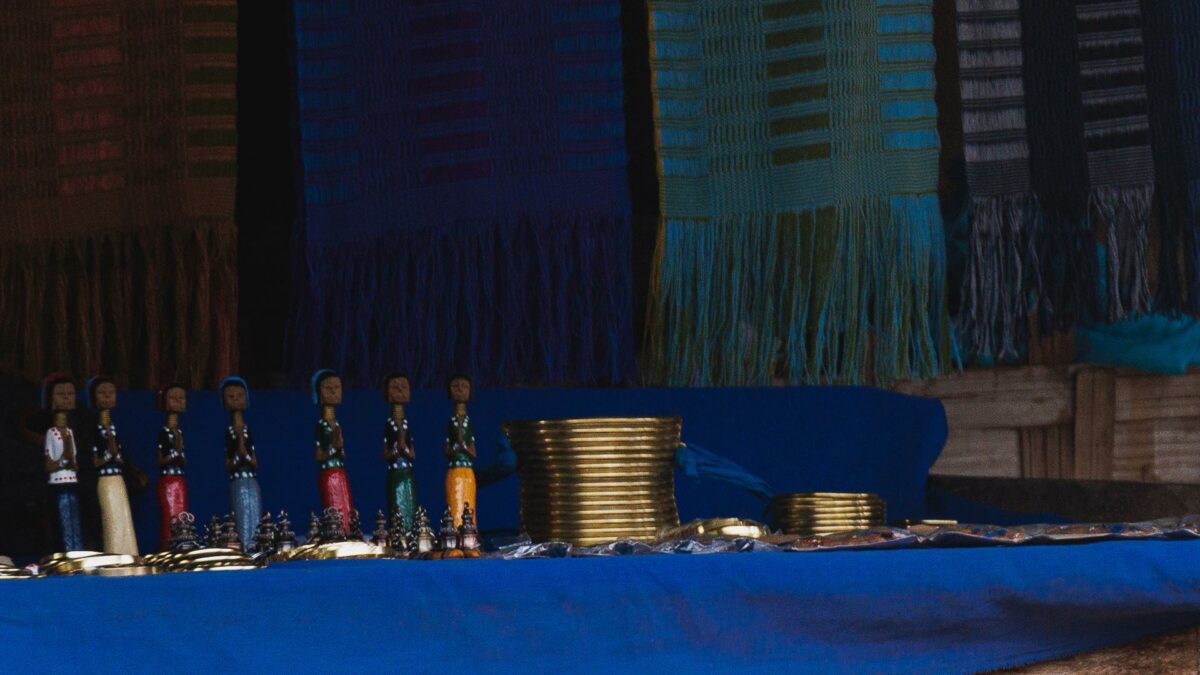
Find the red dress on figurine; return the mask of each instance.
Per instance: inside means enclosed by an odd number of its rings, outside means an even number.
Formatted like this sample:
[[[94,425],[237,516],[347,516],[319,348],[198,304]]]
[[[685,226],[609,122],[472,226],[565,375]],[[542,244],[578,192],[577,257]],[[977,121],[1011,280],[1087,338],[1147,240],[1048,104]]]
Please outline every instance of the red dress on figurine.
[[[171,522],[178,515],[188,510],[188,498],[184,472],[183,438],[181,429],[164,426],[158,434],[158,450],[160,457],[167,461],[162,464],[157,489],[161,518],[160,541],[160,549],[166,551],[171,534]]]
[[[352,497],[348,477],[344,467],[343,452],[334,442],[335,437],[340,436],[340,427],[336,421],[331,423],[322,418],[317,424],[315,439],[316,446],[327,454],[327,459],[320,464],[318,483],[323,508],[337,508],[342,515],[344,528],[348,526],[352,509]]]

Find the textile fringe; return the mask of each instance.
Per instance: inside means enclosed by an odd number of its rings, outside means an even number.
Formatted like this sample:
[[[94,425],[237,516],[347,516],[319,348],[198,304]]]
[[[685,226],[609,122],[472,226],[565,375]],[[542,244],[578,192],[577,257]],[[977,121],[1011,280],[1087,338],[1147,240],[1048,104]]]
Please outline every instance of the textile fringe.
[[[944,301],[944,241],[936,196],[883,198],[775,216],[757,215],[714,221],[667,221],[661,224],[649,308],[644,376],[651,383],[678,386],[769,384],[781,379],[791,383],[886,384],[898,379],[933,377],[947,367],[951,348]]]
[[[1106,269],[1106,289],[1107,317],[1110,322],[1122,319],[1129,315],[1147,312],[1152,306],[1147,257],[1149,228],[1154,200],[1154,185],[1136,186],[1109,186],[1096,188],[1090,193],[1089,206],[1099,216],[1101,225],[1104,229],[1107,246]]]
[[[208,386],[237,369],[237,246],[235,225],[228,220],[207,220],[189,228],[168,227],[84,238],[9,244],[0,249],[0,316],[6,317],[0,328],[0,343],[11,347],[0,356],[1,367],[35,380],[47,372],[63,370],[80,379],[98,372],[111,373],[123,386],[152,387],[173,379],[192,386]]]
[[[1036,199],[1030,195],[1009,194],[972,198],[968,261],[962,289],[959,322],[971,349],[976,355],[1008,359],[1018,357],[1026,341],[1028,312],[1032,299],[1030,293],[1041,293],[1040,263],[1036,244],[1041,214]]]
[[[359,242],[309,243],[307,302],[299,303],[292,327],[292,372],[331,366],[350,383],[373,386],[379,374],[397,368],[407,370],[415,386],[441,386],[444,377],[461,370],[475,375],[478,383],[574,385],[627,384],[633,378],[629,246],[629,219],[609,214],[564,214],[537,222],[522,218],[496,224],[462,224],[393,236],[372,245]]]

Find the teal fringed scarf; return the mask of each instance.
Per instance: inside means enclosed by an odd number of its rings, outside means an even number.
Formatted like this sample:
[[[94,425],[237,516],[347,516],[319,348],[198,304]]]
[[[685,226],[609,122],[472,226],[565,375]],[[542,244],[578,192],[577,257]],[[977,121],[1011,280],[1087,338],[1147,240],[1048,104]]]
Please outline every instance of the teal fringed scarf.
[[[651,50],[662,208],[662,218],[648,324],[646,374],[648,381],[676,385],[730,385],[787,382],[885,383],[899,378],[935,376],[947,363],[950,345],[943,303],[944,241],[936,191],[939,142],[936,125],[932,7],[929,0],[794,0],[788,1],[650,0]]]

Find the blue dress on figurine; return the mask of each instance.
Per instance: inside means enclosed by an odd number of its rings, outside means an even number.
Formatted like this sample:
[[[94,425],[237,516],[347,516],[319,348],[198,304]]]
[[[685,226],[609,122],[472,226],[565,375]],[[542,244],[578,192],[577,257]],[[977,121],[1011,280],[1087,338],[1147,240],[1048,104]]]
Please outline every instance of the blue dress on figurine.
[[[230,377],[221,382],[222,402],[231,419],[224,434],[225,454],[225,466],[230,478],[230,502],[236,528],[244,548],[249,549],[254,542],[262,511],[260,486],[257,480],[258,462],[250,430],[244,421],[243,413],[248,407],[248,387],[242,378]]]

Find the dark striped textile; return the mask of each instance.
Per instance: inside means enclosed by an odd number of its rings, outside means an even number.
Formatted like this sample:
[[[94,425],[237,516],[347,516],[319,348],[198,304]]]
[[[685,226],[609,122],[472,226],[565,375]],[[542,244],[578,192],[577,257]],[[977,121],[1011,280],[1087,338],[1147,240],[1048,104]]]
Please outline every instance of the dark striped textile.
[[[1067,330],[1079,320],[1101,317],[1111,321],[1152,310],[1149,233],[1156,208],[1156,158],[1169,158],[1169,177],[1178,193],[1185,193],[1180,167],[1187,165],[1178,146],[1183,115],[1178,105],[1183,81],[1173,64],[1179,59],[1165,26],[1173,20],[1167,3],[1143,2],[1154,11],[1145,19],[1139,0],[957,0],[958,30],[968,182],[971,193],[971,247],[958,325],[976,354],[1012,357],[1019,351],[1033,297],[1043,330]],[[1165,251],[1170,272],[1159,295],[1169,307],[1182,306],[1185,269],[1194,253],[1175,259],[1186,229],[1175,215]],[[1164,81],[1172,96],[1151,102],[1148,91]],[[1157,56],[1167,74],[1148,72],[1147,61]],[[1164,201],[1163,214],[1183,212],[1174,199]],[[1104,267],[1101,271],[1095,250],[1097,242],[1105,244]]]
[[[1142,6],[1145,24],[1146,45],[1152,142],[1158,183],[1159,220],[1163,251],[1159,259],[1157,299],[1161,308],[1200,313],[1200,198],[1200,2],[1145,0]]]
[[[31,378],[60,369],[77,374],[111,372],[125,385],[144,386],[170,380],[204,386],[237,369],[237,239],[234,218],[237,163],[237,4],[235,0],[46,0],[6,4],[0,22],[0,210],[0,371],[20,372]]]
[[[971,247],[963,296],[964,312],[960,318],[967,332],[976,337],[976,352],[1006,356],[1016,353],[1020,328],[1026,317],[1026,303],[1023,294],[1028,273],[1036,270],[1037,252],[1032,247],[1035,204],[1031,181],[1021,38],[1020,0],[957,0],[965,157],[973,217]]]
[[[1147,241],[1154,189],[1154,166],[1150,142],[1141,13],[1138,0],[1076,0],[1077,32],[1085,143],[1090,187],[1089,202],[1107,237],[1107,316],[1110,321],[1150,309],[1150,293],[1147,270]]]

